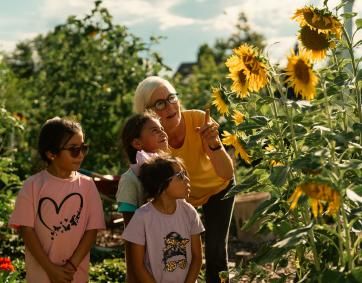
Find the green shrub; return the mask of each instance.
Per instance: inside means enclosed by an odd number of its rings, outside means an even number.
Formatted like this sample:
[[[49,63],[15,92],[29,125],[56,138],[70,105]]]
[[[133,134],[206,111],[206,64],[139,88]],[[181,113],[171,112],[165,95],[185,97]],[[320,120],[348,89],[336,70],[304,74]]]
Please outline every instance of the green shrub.
[[[107,259],[103,260],[103,262],[95,264],[91,264],[90,270],[89,275],[90,273],[90,282],[108,283],[112,282],[113,283],[118,283],[125,282],[126,276],[126,265],[123,259],[116,258],[118,259]]]

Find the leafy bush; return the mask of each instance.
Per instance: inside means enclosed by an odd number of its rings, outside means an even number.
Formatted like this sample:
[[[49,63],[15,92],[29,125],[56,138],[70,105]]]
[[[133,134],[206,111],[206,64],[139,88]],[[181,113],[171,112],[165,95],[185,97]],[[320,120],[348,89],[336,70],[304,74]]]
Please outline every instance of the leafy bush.
[[[100,263],[92,264],[90,268],[90,282],[108,283],[112,282],[113,283],[121,283],[125,282],[126,276],[126,267],[125,263],[122,259],[116,258],[118,259],[106,259]]]

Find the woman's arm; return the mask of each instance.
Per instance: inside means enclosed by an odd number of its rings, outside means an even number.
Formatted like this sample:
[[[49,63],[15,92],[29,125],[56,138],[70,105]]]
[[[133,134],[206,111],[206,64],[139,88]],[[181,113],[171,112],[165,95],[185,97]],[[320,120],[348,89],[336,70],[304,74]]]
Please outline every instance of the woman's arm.
[[[205,153],[209,156],[211,163],[212,163],[217,175],[226,180],[232,179],[234,174],[233,163],[231,158],[224,148],[221,141],[219,137],[218,126],[216,122],[211,120],[209,115],[209,111],[206,111],[205,117],[205,121],[203,126],[197,128],[200,134],[203,144]]]
[[[156,283],[156,282],[152,275],[146,268],[144,264],[145,248],[145,246],[132,243],[129,242],[130,246],[131,257],[131,261],[133,264],[133,269],[137,271],[136,274],[135,274],[139,282],[146,283]]]
[[[64,266],[60,266],[53,263],[49,260],[48,256],[43,249],[40,242],[38,237],[35,232],[35,230],[31,227],[21,226],[19,229],[21,237],[23,238],[25,245],[32,255],[45,271],[48,275],[51,281],[55,283],[62,282],[72,282],[75,270],[70,269]]]
[[[202,235],[198,234],[196,235],[192,235],[191,238],[191,250],[192,258],[190,266],[185,281],[185,283],[195,283],[198,277],[198,275],[200,271],[202,263],[202,251],[201,236]]]
[[[94,244],[96,240],[97,234],[97,230],[95,229],[93,230],[89,230],[85,231],[85,232],[76,249],[73,254],[68,260],[69,262],[70,260],[70,264],[75,266],[76,268],[80,264],[84,257],[87,255],[91,248]]]

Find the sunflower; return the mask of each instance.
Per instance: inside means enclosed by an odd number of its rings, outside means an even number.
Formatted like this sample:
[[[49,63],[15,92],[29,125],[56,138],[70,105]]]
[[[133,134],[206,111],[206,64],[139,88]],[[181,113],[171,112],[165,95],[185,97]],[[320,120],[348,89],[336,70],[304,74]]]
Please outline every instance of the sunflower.
[[[226,100],[227,99],[224,99],[220,89],[218,88],[212,88],[212,104],[215,105],[219,113],[223,115],[228,113],[229,112],[228,107]]]
[[[247,153],[244,148],[241,144],[239,140],[239,138],[237,134],[232,134],[227,131],[223,131],[223,135],[222,142],[224,145],[230,146],[230,145],[234,147],[235,151],[235,157],[237,157],[239,155],[247,164],[251,164],[250,156]]]
[[[308,196],[313,215],[315,218],[319,215],[323,213],[323,202],[328,202],[327,214],[332,215],[336,215],[339,209],[340,205],[340,196],[339,192],[325,184],[317,183],[305,183],[296,187],[296,188],[292,195],[287,202],[291,202],[290,209],[294,210],[300,197],[304,194]]]
[[[268,81],[268,77],[266,65],[263,58],[258,54],[258,52],[247,44],[242,44],[240,47],[233,50],[234,54],[228,58],[225,64],[229,69],[230,73],[229,77],[233,80],[232,90],[238,93],[242,97],[246,96],[248,90],[257,92],[266,85]]]
[[[328,35],[334,35],[337,39],[341,39],[342,29],[342,25],[337,17],[333,16],[331,12],[326,9],[318,9],[312,6],[304,7],[305,8],[298,9],[292,17],[294,19],[299,23],[301,27],[307,26],[313,30],[318,31],[318,33],[322,33]]]
[[[267,84],[268,80],[266,65],[263,60],[255,49],[251,48],[248,44],[243,44],[238,48],[233,50],[235,54],[242,58],[242,64],[240,67],[243,69],[249,83],[249,90],[257,92]]]
[[[302,45],[305,49],[311,58],[317,60],[325,58],[326,54],[328,50],[335,47],[335,45],[329,36],[312,29],[308,26],[303,26],[305,27],[302,27],[299,33],[298,38]]]
[[[286,74],[287,78],[286,81],[289,87],[293,87],[296,94],[299,94],[304,99],[308,100],[312,100],[315,96],[316,90],[316,86],[318,82],[318,78],[312,69],[312,68],[307,55],[304,51],[300,51],[299,55],[295,55],[294,52],[288,57],[288,62],[286,70]]]
[[[246,116],[239,111],[238,110],[234,110],[234,113],[232,117],[235,124],[237,126],[242,123],[244,122],[245,117]]]
[[[243,69],[238,69],[236,66],[241,64],[241,59],[237,56],[233,55],[227,59],[226,65],[229,67],[230,72],[231,73],[227,76],[232,79],[233,83],[231,87],[231,90],[237,94],[240,98],[246,97],[248,94],[248,82],[246,78],[246,76]]]

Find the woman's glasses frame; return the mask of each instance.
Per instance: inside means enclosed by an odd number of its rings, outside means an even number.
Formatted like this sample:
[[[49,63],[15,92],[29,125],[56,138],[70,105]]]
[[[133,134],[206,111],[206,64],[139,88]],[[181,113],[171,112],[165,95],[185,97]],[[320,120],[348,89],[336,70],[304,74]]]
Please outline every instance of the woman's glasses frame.
[[[155,110],[161,111],[165,109],[167,105],[167,103],[172,104],[176,104],[178,101],[178,93],[170,93],[166,99],[160,99],[156,101],[155,102],[154,104],[147,108],[151,108]]]

